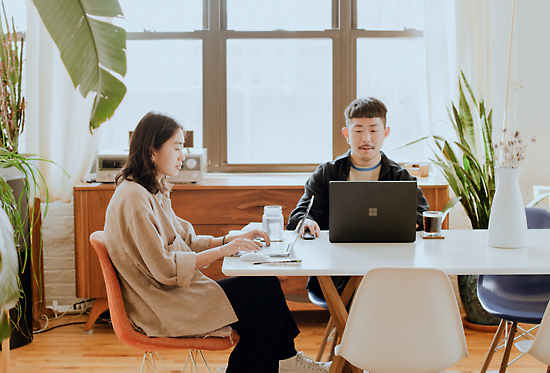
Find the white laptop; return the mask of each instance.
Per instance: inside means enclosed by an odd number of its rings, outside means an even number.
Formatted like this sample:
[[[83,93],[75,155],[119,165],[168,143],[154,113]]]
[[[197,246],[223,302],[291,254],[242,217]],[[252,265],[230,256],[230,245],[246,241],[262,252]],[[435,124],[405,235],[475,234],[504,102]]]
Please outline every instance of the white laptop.
[[[272,257],[284,257],[289,255],[297,240],[300,233],[295,233],[293,237],[286,236],[283,241],[275,242],[271,242],[270,246],[264,246],[257,252]],[[313,203],[313,195],[309,204],[303,219],[301,221],[297,230],[297,232],[300,232],[304,223],[308,216]],[[240,256],[246,253],[242,251],[233,256]]]

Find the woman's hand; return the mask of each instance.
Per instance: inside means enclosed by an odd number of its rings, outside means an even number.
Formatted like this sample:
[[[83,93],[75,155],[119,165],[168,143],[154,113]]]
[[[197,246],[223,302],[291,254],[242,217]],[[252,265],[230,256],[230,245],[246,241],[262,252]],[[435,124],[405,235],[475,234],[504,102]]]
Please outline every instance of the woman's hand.
[[[256,229],[254,230],[237,234],[231,236],[227,236],[227,241],[230,241],[220,248],[224,252],[224,256],[228,256],[233,255],[241,251],[256,252],[260,250],[261,246],[259,241],[255,241],[260,238],[263,238],[266,244],[269,245],[270,241],[269,237],[266,232]]]
[[[251,240],[239,237],[224,245],[219,249],[224,252],[224,256],[230,256],[236,254],[241,251],[252,252],[256,252],[261,249],[259,243],[255,242]]]
[[[234,238],[238,238],[240,237],[245,238],[251,240],[263,239],[266,245],[269,246],[270,244],[270,238],[266,231],[255,229],[250,231],[249,231],[236,235],[230,237],[230,239]]]

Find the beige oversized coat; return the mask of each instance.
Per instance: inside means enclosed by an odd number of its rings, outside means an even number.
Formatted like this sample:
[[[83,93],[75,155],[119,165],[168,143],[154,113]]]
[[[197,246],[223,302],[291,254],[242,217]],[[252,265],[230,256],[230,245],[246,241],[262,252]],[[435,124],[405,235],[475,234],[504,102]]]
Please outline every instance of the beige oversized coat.
[[[106,212],[105,237],[106,248],[118,274],[127,313],[131,321],[149,336],[187,336],[208,333],[238,320],[224,292],[219,285],[195,269],[196,253],[207,249],[212,236],[197,236],[191,224],[177,217],[172,210],[170,198],[160,193],[153,195],[136,182],[123,181],[116,189]]]

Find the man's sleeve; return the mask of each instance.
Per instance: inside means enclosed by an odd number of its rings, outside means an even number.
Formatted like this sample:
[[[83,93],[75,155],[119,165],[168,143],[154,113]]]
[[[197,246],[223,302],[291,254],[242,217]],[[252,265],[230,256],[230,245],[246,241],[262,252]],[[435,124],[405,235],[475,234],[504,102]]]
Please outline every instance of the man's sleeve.
[[[311,176],[306,183],[304,189],[304,193],[298,203],[296,208],[291,212],[288,223],[286,227],[287,230],[294,230],[300,221],[304,216],[312,196],[315,196],[314,203],[310,211],[309,218],[317,222],[323,230],[323,221],[328,219],[326,211],[328,211],[328,198],[326,190],[328,190],[327,181],[325,181],[323,166],[319,166],[315,172]]]

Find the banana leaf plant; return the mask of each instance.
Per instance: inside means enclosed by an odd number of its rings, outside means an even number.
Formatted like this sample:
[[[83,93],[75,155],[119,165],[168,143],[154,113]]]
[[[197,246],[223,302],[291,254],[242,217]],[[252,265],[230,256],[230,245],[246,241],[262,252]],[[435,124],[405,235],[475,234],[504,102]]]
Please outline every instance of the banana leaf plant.
[[[89,124],[90,131],[98,127],[113,115],[126,93],[126,87],[116,75],[124,77],[126,73],[126,32],[123,28],[98,20],[97,17],[122,17],[123,13],[118,0],[32,0],[46,28],[60,51],[61,58],[70,76],[75,88],[79,88],[81,95],[85,98],[90,91],[96,93]]]

